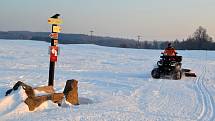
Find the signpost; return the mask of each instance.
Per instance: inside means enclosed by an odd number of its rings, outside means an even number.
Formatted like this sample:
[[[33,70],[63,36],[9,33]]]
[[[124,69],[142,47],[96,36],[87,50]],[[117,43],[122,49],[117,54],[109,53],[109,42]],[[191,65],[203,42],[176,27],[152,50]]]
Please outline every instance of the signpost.
[[[62,20],[58,18],[61,15],[59,14],[55,14],[55,15],[48,19],[48,23],[51,24],[52,24],[52,32],[49,36],[51,39],[51,46],[49,47],[50,51],[50,60],[49,73],[49,77],[48,86],[53,86],[54,84],[54,79],[55,63],[57,62],[58,50],[59,52],[58,47],[58,34],[61,30],[61,27],[58,25],[62,23]]]
[[[61,93],[55,93],[53,86],[54,86],[54,75],[55,63],[57,62],[57,58],[59,50],[58,43],[58,32],[62,31],[61,30],[61,28],[58,24],[62,23],[62,21],[59,22],[58,16],[59,18],[60,14],[57,14],[53,16],[48,20],[49,25],[50,24],[52,24],[52,32],[49,36],[51,39],[51,46],[49,47],[50,51],[50,60],[49,77],[48,86],[43,86],[34,88],[20,81],[17,82],[12,89],[7,90],[5,96],[8,96],[12,91],[16,91],[19,87],[21,87],[25,90],[26,96],[27,96],[25,101],[23,102],[28,105],[29,111],[31,111],[36,110],[34,109],[38,107],[44,102],[50,100],[54,103],[57,103],[59,107],[60,105],[61,107],[62,100],[64,99],[71,104],[75,105],[79,105],[78,88],[78,81],[73,79],[71,80],[67,80],[66,85],[63,92]],[[41,96],[35,95],[34,91],[36,91],[36,90],[39,92],[43,91],[44,92],[48,94],[44,94]]]

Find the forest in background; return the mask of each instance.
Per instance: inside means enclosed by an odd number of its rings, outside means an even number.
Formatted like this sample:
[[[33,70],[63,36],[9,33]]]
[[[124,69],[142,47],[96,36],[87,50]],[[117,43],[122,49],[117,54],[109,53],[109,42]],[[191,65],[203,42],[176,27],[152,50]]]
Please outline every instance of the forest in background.
[[[153,42],[149,41],[147,41],[139,42],[138,45],[139,48],[150,49],[164,49],[167,45],[168,43],[172,43],[172,44],[176,49],[183,50],[215,50],[215,42],[214,42],[212,37],[211,37],[207,34],[207,30],[201,26],[191,35],[191,36],[184,40],[179,40],[177,39],[173,41],[158,41],[154,40]]]
[[[94,36],[82,34],[70,34],[60,33],[59,36],[59,43],[62,44],[93,44],[102,46],[115,47],[126,48],[147,49],[162,49],[166,48],[167,44],[170,43],[177,49],[182,50],[215,50],[215,42],[214,42],[212,37],[210,37],[207,33],[207,29],[206,29],[201,26],[196,29],[196,30],[192,35],[183,40],[179,40],[177,39],[173,41],[161,41],[157,40],[151,41],[140,41],[132,39],[118,38],[108,37]],[[20,31],[10,31],[6,32],[0,31],[0,39],[11,39],[24,40],[28,40],[43,41],[50,42],[51,40],[49,36],[50,32],[40,32]]]

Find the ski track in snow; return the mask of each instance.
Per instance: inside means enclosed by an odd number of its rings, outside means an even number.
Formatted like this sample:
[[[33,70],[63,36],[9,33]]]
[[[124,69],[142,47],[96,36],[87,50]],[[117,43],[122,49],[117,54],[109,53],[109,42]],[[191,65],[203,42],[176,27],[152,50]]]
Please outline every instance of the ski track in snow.
[[[207,64],[206,66],[207,59],[203,60],[201,64],[201,68],[198,68],[202,70],[201,76],[200,74],[199,76],[195,81],[195,83],[197,94],[201,99],[200,100],[202,106],[201,107],[201,112],[199,116],[198,115],[197,120],[202,121],[213,121],[215,120],[215,116],[214,112],[215,108],[214,101],[212,96],[206,87],[204,83],[206,79],[205,78],[207,70]]]

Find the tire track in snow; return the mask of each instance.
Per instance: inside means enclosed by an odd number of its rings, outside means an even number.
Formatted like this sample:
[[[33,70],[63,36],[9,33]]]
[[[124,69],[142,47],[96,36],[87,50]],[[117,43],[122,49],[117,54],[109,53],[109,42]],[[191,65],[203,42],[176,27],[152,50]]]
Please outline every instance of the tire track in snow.
[[[206,64],[205,62],[204,62],[201,69],[203,70],[201,75],[195,80],[195,84],[197,91],[197,92],[200,97],[201,101],[200,100],[202,107],[201,112],[199,116],[198,115],[197,120],[202,121],[214,121],[215,118],[214,113],[215,106],[214,105],[214,101],[211,95],[207,89],[204,83],[207,69]]]

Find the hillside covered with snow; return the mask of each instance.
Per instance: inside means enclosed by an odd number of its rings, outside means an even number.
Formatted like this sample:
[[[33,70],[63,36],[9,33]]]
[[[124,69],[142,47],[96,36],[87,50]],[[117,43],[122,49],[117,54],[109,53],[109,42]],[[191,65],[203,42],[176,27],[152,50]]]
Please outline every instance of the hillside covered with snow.
[[[6,91],[11,88],[18,81],[22,81],[34,87],[43,85],[47,85],[48,81],[49,58],[48,51],[49,43],[25,40],[0,40],[1,44],[0,53],[0,121],[12,121],[16,120],[29,121],[59,121],[63,120],[72,121],[141,121],[197,121],[214,121],[215,119],[215,56],[215,52],[211,51],[178,51],[179,55],[183,56],[182,67],[191,69],[197,74],[197,78],[192,78],[184,77],[180,80],[160,79],[153,79],[150,74],[152,70],[159,58],[161,50],[125,49],[106,47],[102,47],[94,45],[60,45],[60,55],[56,64],[55,81],[54,89],[58,92],[62,92],[67,79],[76,79],[80,82],[78,83],[79,93],[80,105],[76,106],[70,106],[66,105],[60,107],[48,101],[44,103],[33,112],[28,111],[27,105],[23,102],[26,96],[22,89],[19,90],[6,97],[4,96]]]

